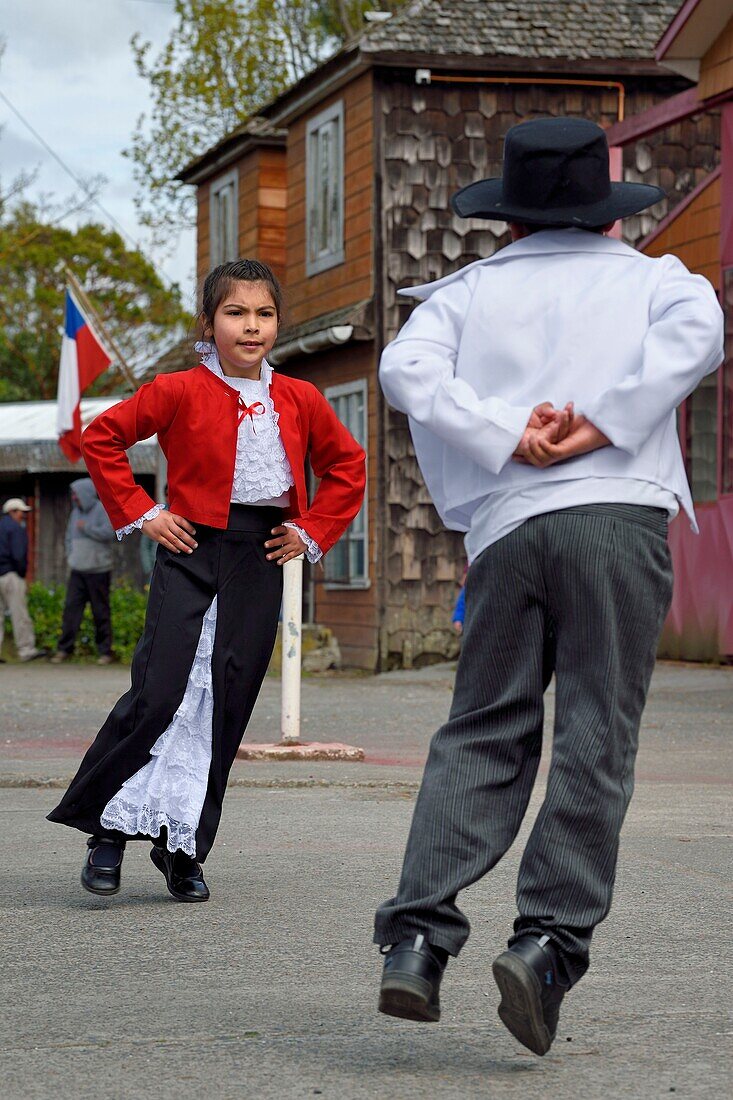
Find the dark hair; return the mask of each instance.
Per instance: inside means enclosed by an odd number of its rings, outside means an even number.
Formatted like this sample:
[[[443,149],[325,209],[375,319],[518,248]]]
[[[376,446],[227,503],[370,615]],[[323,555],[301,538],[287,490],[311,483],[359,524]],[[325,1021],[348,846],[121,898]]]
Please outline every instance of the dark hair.
[[[202,314],[207,324],[212,325],[216,310],[236,282],[264,282],[268,287],[273,299],[278,319],[282,316],[282,291],[279,281],[270,267],[261,261],[250,259],[240,259],[216,267],[207,276],[204,283],[202,295]]]

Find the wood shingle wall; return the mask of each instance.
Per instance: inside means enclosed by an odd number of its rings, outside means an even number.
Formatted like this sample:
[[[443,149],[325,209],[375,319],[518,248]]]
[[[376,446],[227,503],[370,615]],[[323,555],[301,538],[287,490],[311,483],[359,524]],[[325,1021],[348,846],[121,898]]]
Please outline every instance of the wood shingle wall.
[[[480,178],[501,175],[503,136],[511,126],[530,117],[569,115],[591,118],[606,126],[617,120],[617,93],[608,89],[535,85],[436,84],[423,86],[385,78],[377,102],[382,115],[384,184],[382,198],[385,267],[383,275],[385,342],[393,338],[415,305],[397,297],[397,289],[439,278],[493,252],[509,241],[505,224],[455,217],[448,206],[453,191]],[[457,645],[450,628],[450,615],[466,563],[462,535],[443,529],[425,488],[414,455],[404,415],[386,409],[387,516],[386,589],[380,660],[383,668],[453,656]],[[689,121],[627,152],[624,164],[624,178],[662,184],[671,196],[649,212],[624,222],[624,237],[633,244],[648,235],[674,204],[683,198],[717,165],[719,141],[715,120]],[[657,83],[653,92],[641,83],[627,82],[627,113],[633,114],[670,93]]]

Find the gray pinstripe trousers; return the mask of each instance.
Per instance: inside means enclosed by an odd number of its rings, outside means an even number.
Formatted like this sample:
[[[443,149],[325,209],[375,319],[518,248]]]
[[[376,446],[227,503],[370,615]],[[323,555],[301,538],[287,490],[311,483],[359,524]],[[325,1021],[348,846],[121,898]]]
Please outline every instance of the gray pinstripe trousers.
[[[467,579],[464,637],[450,717],[434,736],[413,817],[397,896],[378,908],[374,941],[385,946],[418,933],[455,956],[465,943],[471,925],[455,903],[458,892],[486,874],[510,848],[525,815],[541,754],[544,691],[554,671],[556,678],[556,717],[546,796],[522,856],[518,879],[515,935],[548,934],[557,946],[573,983],[587,970],[592,931],[610,909],[621,825],[632,794],[639,725],[654,664],[659,634],[671,600],[672,572],[666,539],[667,513],[650,507],[609,504],[578,507],[533,517],[485,551],[472,564]]]

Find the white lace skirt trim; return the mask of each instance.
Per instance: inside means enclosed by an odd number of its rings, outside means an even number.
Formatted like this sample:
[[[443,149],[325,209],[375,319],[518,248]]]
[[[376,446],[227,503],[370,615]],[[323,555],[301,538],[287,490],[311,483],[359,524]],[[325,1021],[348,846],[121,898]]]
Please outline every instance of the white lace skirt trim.
[[[217,601],[216,596],[204,617],[199,641],[183,699],[171,722],[152,747],[150,761],[129,779],[107,804],[101,816],[102,826],[130,835],[142,834],[158,838],[162,827],[166,827],[168,851],[180,849],[194,858],[196,853],[196,834],[206,794],[211,758],[213,711],[213,693],[211,663],[216,629]]]
[[[164,504],[158,504],[144,514],[137,520],[133,523],[116,530],[117,539],[121,541],[125,535],[132,533],[135,529],[141,529],[145,521],[156,518],[159,513],[166,507]]]

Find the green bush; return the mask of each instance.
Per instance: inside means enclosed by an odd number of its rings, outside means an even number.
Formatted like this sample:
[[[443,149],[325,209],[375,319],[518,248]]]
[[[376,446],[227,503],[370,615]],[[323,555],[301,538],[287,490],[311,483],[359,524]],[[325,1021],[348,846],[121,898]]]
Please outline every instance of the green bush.
[[[147,593],[140,591],[123,582],[113,586],[110,596],[113,643],[113,649],[118,658],[124,662],[129,663],[143,629],[147,602]],[[61,633],[61,624],[66,591],[64,586],[47,586],[35,582],[28,588],[28,608],[35,630],[37,647],[55,650]],[[75,653],[76,657],[89,658],[96,657],[95,632],[91,609],[87,605],[77,639]]]

